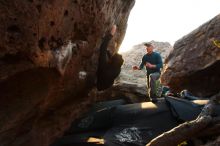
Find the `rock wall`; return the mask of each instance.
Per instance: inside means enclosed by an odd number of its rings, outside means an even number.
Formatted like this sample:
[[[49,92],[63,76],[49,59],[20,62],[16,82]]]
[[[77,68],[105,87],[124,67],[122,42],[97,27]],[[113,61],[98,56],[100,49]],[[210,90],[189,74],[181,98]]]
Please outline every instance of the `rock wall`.
[[[110,47],[114,46],[114,42],[121,44],[124,36],[130,11],[134,4],[134,0],[83,0],[9,0],[7,1],[0,1],[0,35],[1,37],[0,44],[0,140],[1,146],[47,146],[54,141],[54,139],[62,135],[64,130],[68,128],[71,122],[87,109],[87,106],[95,100],[92,96],[87,96],[90,89],[95,86],[100,44],[103,36],[111,27],[114,23],[118,27],[117,32],[112,41]],[[117,52],[118,48],[114,50]]]
[[[185,36],[179,40],[174,44],[174,49],[169,55],[166,60],[164,70],[161,79],[162,83],[167,85],[171,87],[175,91],[179,92],[180,90],[187,89],[191,91],[194,95],[201,96],[209,96],[217,93],[220,89],[220,44],[220,14],[215,17],[189,34]]]

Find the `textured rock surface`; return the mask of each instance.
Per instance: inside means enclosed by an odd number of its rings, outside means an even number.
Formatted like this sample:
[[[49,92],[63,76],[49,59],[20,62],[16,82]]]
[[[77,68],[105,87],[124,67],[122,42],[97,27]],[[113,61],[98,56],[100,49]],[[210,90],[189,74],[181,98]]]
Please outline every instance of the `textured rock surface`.
[[[220,64],[220,48],[218,43],[220,39],[220,14],[214,18],[201,26],[189,34],[185,36],[179,40],[174,44],[174,49],[167,58],[165,62],[165,69],[162,76],[161,81],[165,84],[169,85],[173,90],[178,91],[183,90],[181,89],[186,89],[190,90],[194,94],[200,96],[208,96],[217,93],[220,89],[220,68],[219,70]]]
[[[127,20],[130,10],[134,4],[134,0],[87,0],[83,1],[77,0],[12,0],[8,1],[0,1],[0,35],[1,37],[0,44],[0,140],[1,146],[47,146],[57,137],[61,136],[63,132],[70,124],[73,120],[79,116],[94,99],[86,95],[93,86],[96,80],[96,71],[98,63],[99,47],[102,37],[111,27],[114,23],[118,26],[117,33],[114,37],[110,46],[114,46],[114,42],[121,43],[125,33]]]
[[[99,101],[103,101],[103,99],[107,100],[118,99],[123,99],[127,101],[129,103],[136,103],[141,102],[145,102],[149,99],[146,96],[146,88],[145,84],[138,84],[133,82],[121,81],[119,82],[115,82],[115,84],[111,87],[104,91],[98,92],[96,92],[95,96],[98,102]]]

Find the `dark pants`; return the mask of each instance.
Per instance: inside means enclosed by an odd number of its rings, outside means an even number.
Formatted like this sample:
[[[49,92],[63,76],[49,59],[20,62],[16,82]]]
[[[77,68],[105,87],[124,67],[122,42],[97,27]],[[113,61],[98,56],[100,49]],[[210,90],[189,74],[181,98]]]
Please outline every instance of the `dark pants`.
[[[160,73],[158,72],[154,72],[156,73],[152,73],[148,76],[147,77],[147,87],[148,95],[150,99],[155,99],[156,97],[156,90],[157,92],[156,86],[156,82],[160,77]]]

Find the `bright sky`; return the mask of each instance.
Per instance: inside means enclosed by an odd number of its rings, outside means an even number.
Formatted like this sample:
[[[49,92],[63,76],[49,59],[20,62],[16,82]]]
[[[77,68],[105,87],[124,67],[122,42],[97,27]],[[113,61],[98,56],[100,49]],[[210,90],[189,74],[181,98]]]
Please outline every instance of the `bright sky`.
[[[132,10],[129,17],[127,31],[119,52],[123,52],[129,50],[134,45],[144,42],[153,40],[157,41],[170,42],[172,46],[174,42],[182,37],[217,15],[220,14],[220,0],[136,0],[135,5]]]

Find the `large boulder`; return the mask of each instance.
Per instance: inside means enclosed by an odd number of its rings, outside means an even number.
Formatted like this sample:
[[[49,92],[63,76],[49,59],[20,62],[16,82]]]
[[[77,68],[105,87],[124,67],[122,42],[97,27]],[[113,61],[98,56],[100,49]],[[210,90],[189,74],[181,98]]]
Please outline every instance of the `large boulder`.
[[[109,46],[114,46],[114,42],[121,44],[124,36],[130,11],[134,4],[134,0],[88,0],[84,1],[80,0],[10,0],[0,2],[0,34],[1,38],[0,43],[0,146],[47,146],[54,141],[54,139],[62,135],[64,131],[68,128],[71,122],[81,115],[81,113],[87,110],[87,106],[96,100],[92,96],[88,96],[88,92],[95,86],[99,54],[99,48],[103,36],[111,27],[115,23],[118,27],[117,32]],[[115,48],[116,53],[118,48]]]
[[[186,89],[190,90],[194,95],[201,96],[209,96],[217,93],[220,89],[220,55],[220,47],[219,43],[220,39],[220,14],[211,20],[202,25],[198,28],[189,34],[185,36],[179,40],[174,44],[174,49],[169,55],[166,60],[164,70],[161,79],[162,83],[168,85],[172,89],[177,92],[182,91],[180,90]]]

